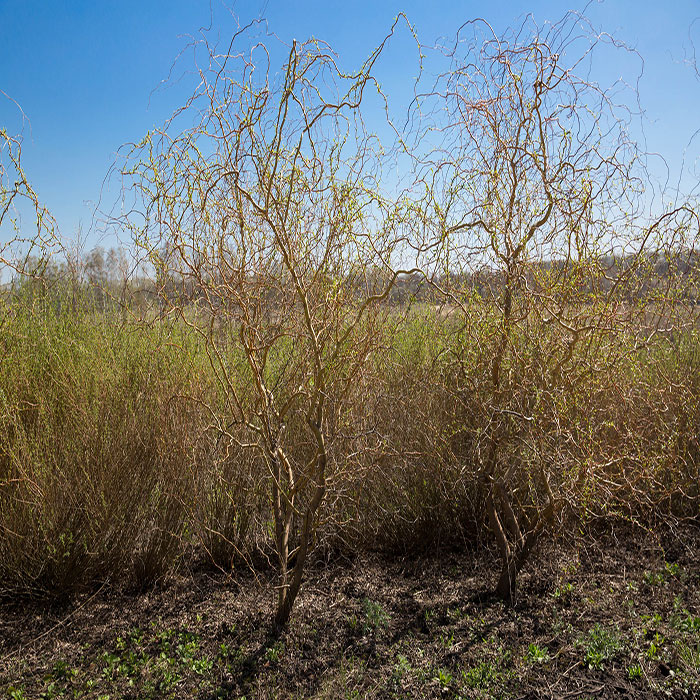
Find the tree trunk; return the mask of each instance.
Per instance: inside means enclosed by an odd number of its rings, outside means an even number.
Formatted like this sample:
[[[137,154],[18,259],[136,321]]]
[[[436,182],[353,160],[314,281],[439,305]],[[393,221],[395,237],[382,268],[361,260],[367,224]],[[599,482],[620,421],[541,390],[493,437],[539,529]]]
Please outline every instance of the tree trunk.
[[[503,567],[496,588],[496,594],[510,605],[514,605],[516,601],[517,585],[517,577],[524,566],[546,525],[553,518],[555,511],[555,505],[552,492],[547,482],[547,487],[550,497],[550,501],[546,508],[539,513],[531,525],[526,537],[521,537],[519,542],[507,551],[507,556],[502,553]]]
[[[521,566],[518,566],[517,558],[511,558],[504,562],[496,588],[496,595],[510,605],[515,605],[517,597],[517,579]]]
[[[291,571],[291,577],[287,575],[282,583],[283,587],[280,591],[277,609],[273,623],[274,634],[278,635],[287,624],[289,620],[293,606],[300,589],[306,559],[308,553],[310,540],[312,533],[313,518],[317,505],[316,498],[311,505],[316,507],[307,509],[304,520],[300,545],[296,553],[294,566]]]
[[[291,578],[288,574],[280,593],[277,610],[273,622],[273,634],[278,635],[287,624],[295,601],[300,589],[306,559],[313,534],[313,523],[316,512],[325,494],[325,475],[326,457],[325,452],[321,455],[320,461],[322,466],[322,477],[316,487],[315,492],[304,515],[299,546],[296,552],[294,565],[291,571]]]

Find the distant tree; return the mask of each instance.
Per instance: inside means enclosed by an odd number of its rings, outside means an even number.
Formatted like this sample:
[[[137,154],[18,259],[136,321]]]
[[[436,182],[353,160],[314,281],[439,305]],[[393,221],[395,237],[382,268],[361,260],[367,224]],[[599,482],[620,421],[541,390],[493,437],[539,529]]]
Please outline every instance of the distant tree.
[[[105,251],[101,246],[97,246],[88,253],[83,264],[86,277],[89,284],[98,288],[102,288],[106,285],[107,279],[107,271],[105,261]]]

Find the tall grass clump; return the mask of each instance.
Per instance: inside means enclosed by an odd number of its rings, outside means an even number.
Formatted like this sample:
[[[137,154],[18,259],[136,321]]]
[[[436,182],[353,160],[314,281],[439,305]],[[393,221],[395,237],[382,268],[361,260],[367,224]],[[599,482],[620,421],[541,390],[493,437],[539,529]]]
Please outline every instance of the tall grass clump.
[[[88,312],[61,314],[17,304],[5,309],[0,370],[0,577],[2,592],[64,593],[95,580],[116,578],[141,583],[155,579],[168,569],[182,550],[193,470],[201,459],[202,448],[196,440],[203,417],[192,401],[179,398],[197,396],[201,376],[195,372],[197,348],[186,335],[163,324],[153,328],[120,324],[113,318]]]
[[[226,398],[204,346],[188,324],[178,320],[125,321],[126,315],[80,307],[77,311],[25,299],[4,305],[0,376],[0,594],[61,595],[107,580],[144,584],[162,577],[184,560],[203,559],[226,569],[257,551],[270,558],[269,472],[262,460],[235,437],[239,428],[226,417]],[[483,409],[489,397],[488,357],[493,325],[486,302],[475,298],[466,317],[421,302],[408,309],[394,308],[383,316],[377,348],[338,412],[331,394],[328,452],[333,496],[324,503],[314,535],[320,553],[337,548],[352,551],[419,552],[439,546],[490,547],[491,535],[478,461],[489,423]],[[503,367],[509,403],[502,428],[503,459],[513,466],[513,489],[519,498],[526,499],[541,469],[548,470],[561,507],[550,528],[574,538],[584,523],[610,523],[620,518],[648,528],[663,520],[697,517],[700,479],[700,339],[692,328],[667,337],[607,333],[572,353],[566,373],[543,373],[548,352],[562,340],[545,324],[535,332],[513,338],[514,351]],[[285,426],[296,460],[308,459],[313,452],[301,423],[292,418]],[[223,350],[242,387],[248,380],[234,342]],[[271,357],[269,381],[285,368],[286,355]],[[595,371],[602,363],[614,371]]]
[[[591,382],[589,397],[578,422],[579,430],[589,430],[588,455],[580,455],[579,500],[586,496],[584,519],[625,518],[647,527],[664,520],[697,517],[700,500],[700,404],[698,400],[700,369],[700,339],[696,330],[689,328],[675,334],[674,338],[658,338],[631,351],[616,366],[614,375],[604,382],[599,378]]]
[[[464,450],[462,426],[453,419],[461,396],[461,388],[455,377],[450,342],[459,329],[449,313],[425,303],[419,303],[405,311],[396,310],[384,328],[383,350],[375,356],[372,369],[364,378],[363,401],[353,408],[364,416],[356,421],[377,437],[374,452],[365,454],[366,462],[363,468],[355,471],[356,478],[349,480],[346,503],[353,513],[344,531],[346,543],[354,547],[397,552],[424,552],[436,546],[458,546],[483,544],[479,499],[475,481],[467,477],[461,454]]]

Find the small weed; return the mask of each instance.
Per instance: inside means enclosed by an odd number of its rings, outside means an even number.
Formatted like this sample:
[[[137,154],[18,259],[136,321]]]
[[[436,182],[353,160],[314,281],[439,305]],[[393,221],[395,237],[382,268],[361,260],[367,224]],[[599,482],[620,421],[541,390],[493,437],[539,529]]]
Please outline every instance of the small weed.
[[[499,675],[497,667],[492,663],[484,661],[463,673],[463,678],[465,683],[469,688],[476,689],[487,689],[498,680]]]
[[[283,642],[276,642],[274,645],[266,649],[265,654],[266,659],[271,663],[278,663],[285,649]]]
[[[453,677],[451,673],[445,669],[442,668],[438,669],[435,677],[439,683],[442,688],[446,688],[450,686],[453,681]]]
[[[57,697],[59,692],[56,688],[56,682],[50,682],[44,691],[40,696],[42,700],[52,700]]]
[[[676,577],[680,575],[681,571],[679,566],[677,563],[673,563],[665,562],[665,573],[670,577]]]
[[[700,642],[695,645],[690,645],[680,641],[676,643],[676,654],[680,665],[683,670],[689,673],[700,673]]]
[[[400,688],[404,677],[410,674],[413,670],[407,657],[402,654],[398,654],[389,681],[389,687],[394,691],[398,691]]]
[[[117,654],[106,652],[102,656],[102,661],[105,665],[103,667],[102,672],[104,676],[109,677],[113,676],[119,664],[120,658]]]
[[[450,622],[458,622],[469,617],[468,613],[464,610],[457,606],[453,607],[447,607],[447,617]]]
[[[213,665],[213,661],[204,657],[197,659],[193,660],[190,665],[190,669],[196,674],[202,676],[212,669]]]
[[[570,637],[574,635],[574,628],[571,622],[563,619],[556,618],[552,627],[552,632],[554,636],[561,637]]]
[[[629,680],[637,680],[641,679],[643,674],[641,665],[636,664],[629,667],[627,673]]]
[[[584,647],[584,662],[587,667],[591,669],[599,669],[603,668],[604,663],[613,659],[623,646],[618,630],[607,630],[598,623],[589,631],[587,636],[578,642]]]
[[[653,615],[642,615],[641,620],[645,623],[651,623],[649,624],[645,624],[642,631],[646,635],[650,627],[655,627],[661,624],[663,620],[662,616],[658,613],[654,613]]]
[[[647,571],[643,573],[643,579],[646,584],[653,586],[660,586],[665,584],[669,578],[673,578],[682,577],[683,573],[677,563],[673,563],[665,562],[663,570],[655,572]]]
[[[570,599],[572,595],[573,591],[573,585],[571,582],[567,582],[556,588],[552,595],[553,598],[564,601]]]
[[[380,630],[387,627],[389,622],[389,616],[383,608],[378,602],[365,598],[363,601],[363,611],[364,615],[363,634],[375,634]]]
[[[448,650],[451,649],[454,644],[455,637],[454,636],[454,632],[448,634],[443,632],[440,636],[440,642],[441,646]]]
[[[395,677],[400,678],[409,673],[412,669],[409,661],[407,657],[401,654],[398,654],[396,663],[393,672]]]
[[[677,630],[683,633],[694,635],[700,634],[700,616],[694,616],[686,609],[679,610],[680,606],[678,606],[672,615],[669,621],[672,626]]]
[[[531,643],[528,648],[526,656],[526,660],[531,664],[538,663],[544,663],[550,659],[550,658],[547,646],[540,648],[537,644]]]
[[[643,579],[646,584],[652,586],[662,586],[665,582],[665,575],[661,572],[656,572],[646,571],[643,575]]]
[[[660,634],[656,632],[653,640],[650,644],[646,652],[646,656],[650,659],[655,660],[660,660],[664,642],[665,642],[665,638]]]
[[[78,672],[76,669],[72,669],[65,661],[60,660],[55,663],[51,673],[52,677],[57,680],[67,681],[76,676]]]

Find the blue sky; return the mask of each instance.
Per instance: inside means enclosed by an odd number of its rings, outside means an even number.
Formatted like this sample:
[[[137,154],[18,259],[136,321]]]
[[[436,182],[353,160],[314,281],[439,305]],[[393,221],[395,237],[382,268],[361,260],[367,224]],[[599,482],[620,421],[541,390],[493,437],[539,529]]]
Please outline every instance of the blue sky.
[[[24,132],[24,167],[42,200],[53,211],[64,237],[73,237],[81,223],[89,247],[98,243],[111,245],[91,223],[106,173],[121,143],[138,140],[152,127],[161,123],[187,96],[187,81],[153,92],[167,76],[175,56],[213,15],[213,31],[227,38],[233,21],[219,0],[0,0],[0,89],[19,104],[29,120],[26,124],[14,104],[0,95],[0,125],[12,133]],[[357,66],[386,33],[398,12],[404,11],[426,43],[452,34],[464,21],[481,16],[500,32],[530,11],[538,22],[559,20],[567,9],[582,9],[584,5],[559,0],[521,1],[348,0],[344,2],[312,0],[250,0],[227,5],[242,20],[264,15],[272,31],[285,41],[313,36],[329,41],[347,67]],[[700,125],[700,82],[683,60],[690,48],[689,34],[693,20],[700,17],[700,3],[696,0],[662,3],[643,0],[609,0],[591,3],[586,12],[595,25],[637,48],[646,61],[640,91],[647,118],[645,130],[648,150],[663,152],[675,175],[688,140]],[[386,87],[390,93],[406,64],[399,45],[389,57]],[[612,65],[603,67],[613,77],[618,69],[633,77],[638,67]],[[700,20],[691,29],[700,49]]]

